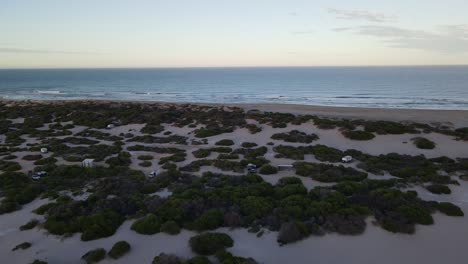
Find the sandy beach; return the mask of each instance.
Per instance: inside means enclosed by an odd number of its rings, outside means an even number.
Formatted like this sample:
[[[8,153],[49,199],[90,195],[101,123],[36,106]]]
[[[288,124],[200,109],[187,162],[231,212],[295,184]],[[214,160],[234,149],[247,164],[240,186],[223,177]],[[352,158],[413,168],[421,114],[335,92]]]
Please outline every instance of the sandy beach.
[[[466,217],[454,218],[437,213],[433,216],[436,224],[428,226],[417,226],[415,235],[394,234],[374,225],[372,217],[367,218],[367,227],[363,235],[349,236],[332,233],[321,237],[312,236],[291,244],[280,246],[276,240],[279,232],[267,230],[261,238],[249,232],[244,228],[231,229],[224,227],[215,230],[230,235],[236,243],[229,251],[238,256],[254,258],[259,263],[351,263],[426,263],[457,263],[468,258],[464,245],[468,243],[468,221]],[[134,220],[126,220],[112,236],[87,242],[81,241],[78,234],[65,238],[47,233],[44,229],[38,227],[22,232],[17,228],[34,218],[44,222],[44,217],[30,212],[49,201],[37,199],[17,211],[0,215],[0,254],[5,263],[30,263],[36,258],[52,263],[82,263],[80,257],[89,250],[99,247],[109,250],[113,243],[122,240],[128,241],[132,247],[131,252],[118,260],[105,259],[102,263],[149,263],[158,253],[170,253],[187,259],[195,255],[190,249],[187,240],[197,232],[186,230],[175,236],[166,234],[144,235],[138,234],[129,228]],[[268,147],[264,157],[270,161],[272,166],[292,164],[292,160],[277,156],[269,141],[279,145],[285,143],[271,138],[275,134],[296,130],[316,134],[319,139],[312,144],[321,144],[343,151],[354,149],[375,156],[391,153],[432,158],[444,156],[454,159],[468,157],[468,141],[461,141],[452,136],[433,132],[423,135],[437,146],[432,149],[419,149],[411,142],[415,135],[407,133],[395,135],[377,135],[370,141],[357,141],[346,138],[339,128],[323,130],[310,121],[298,125],[290,124],[283,128],[277,128],[248,119],[248,123],[263,128],[259,133],[251,134],[247,128],[238,128],[233,131],[208,137],[205,145],[181,145],[170,143],[155,144],[138,142],[124,141],[123,149],[138,145],[150,147],[177,147],[187,152],[186,160],[176,163],[180,167],[185,167],[198,159],[191,152],[199,148],[214,148],[218,141],[228,139],[234,142],[231,148],[241,148],[241,142],[254,142],[259,146]],[[334,118],[341,118],[441,124],[454,128],[468,126],[468,111],[420,110],[342,108],[331,107],[263,104],[222,105],[226,109],[237,107],[247,110],[271,111]],[[426,200],[449,201],[459,206],[464,212],[468,212],[468,183],[459,180],[460,186],[451,186],[452,195],[434,195],[417,185],[413,189]],[[273,175],[260,175],[265,181],[274,185],[282,178],[288,176],[298,176],[308,191],[318,186],[332,186],[333,183],[320,182],[308,177],[295,175],[294,171],[281,171]],[[144,151],[129,151],[131,161],[130,168],[148,174],[153,168],[139,165],[141,155],[149,155],[156,161],[171,155]],[[139,131],[147,124],[130,123],[108,129],[96,129],[116,137],[133,130],[134,136],[144,135]],[[187,137],[187,143],[198,139],[193,131],[200,127],[179,126],[164,124],[164,131],[168,133]],[[22,167],[20,171],[26,173],[34,168],[33,161],[26,161],[21,158],[34,152],[22,150],[10,153]],[[33,105],[66,106],[68,102],[62,101],[32,102],[2,101],[10,107]],[[30,249],[11,252],[14,246],[25,241],[33,243]],[[208,166],[193,174],[198,176],[207,171],[223,173],[221,169]],[[314,155],[305,155],[304,162],[331,163],[318,160]],[[38,139],[22,136],[26,140],[21,146],[39,143]],[[395,178],[387,173],[383,176],[370,173],[369,178],[376,179]],[[76,125],[72,130],[74,136],[88,127]],[[290,142],[286,145],[295,147],[308,146],[308,143]],[[58,164],[66,165],[79,164],[58,158]],[[158,194],[165,199],[171,192],[165,189]],[[354,162],[343,166],[361,170]],[[99,144],[112,145],[111,141],[99,139]],[[212,153],[205,159],[216,159],[218,153]],[[164,108],[180,104],[163,103]],[[96,102],[120,105],[118,101],[106,102]],[[225,172],[230,175],[242,175],[242,173]],[[13,123],[21,123],[25,120],[15,119]],[[161,103],[142,103],[156,106]],[[164,132],[158,132],[155,136],[162,136]],[[45,157],[54,155],[48,152]],[[108,166],[102,161],[101,166]],[[91,101],[80,101],[87,104]]]

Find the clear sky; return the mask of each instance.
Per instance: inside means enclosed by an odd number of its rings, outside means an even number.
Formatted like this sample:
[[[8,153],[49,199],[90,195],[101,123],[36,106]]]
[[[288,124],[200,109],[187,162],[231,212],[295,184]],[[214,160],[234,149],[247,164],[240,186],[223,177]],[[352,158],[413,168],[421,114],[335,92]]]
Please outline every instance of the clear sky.
[[[0,0],[0,68],[125,67],[196,67],[237,66],[322,66],[345,65],[409,65],[468,64],[468,0],[462,0],[286,0],[74,0]]]

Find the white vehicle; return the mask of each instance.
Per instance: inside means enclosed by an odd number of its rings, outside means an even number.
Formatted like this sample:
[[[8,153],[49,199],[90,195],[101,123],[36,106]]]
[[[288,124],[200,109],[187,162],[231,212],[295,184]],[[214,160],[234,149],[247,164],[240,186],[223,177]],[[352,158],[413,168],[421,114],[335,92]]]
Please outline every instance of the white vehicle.
[[[150,172],[148,176],[148,177],[152,178],[159,175],[160,173],[160,171],[158,170],[154,170]]]
[[[352,156],[346,156],[342,157],[342,162],[345,163],[349,163],[353,161],[353,160]]]

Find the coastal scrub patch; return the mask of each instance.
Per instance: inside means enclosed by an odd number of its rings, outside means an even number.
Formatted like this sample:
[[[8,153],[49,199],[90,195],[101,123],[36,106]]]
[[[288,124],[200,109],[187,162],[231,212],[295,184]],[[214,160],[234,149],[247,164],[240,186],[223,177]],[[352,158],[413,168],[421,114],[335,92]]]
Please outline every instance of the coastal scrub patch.
[[[282,140],[286,142],[301,143],[310,143],[315,140],[318,140],[319,137],[315,134],[307,134],[303,132],[296,130],[292,130],[292,131],[285,133],[277,133],[272,135],[270,139],[278,140]]]
[[[224,140],[217,141],[215,144],[215,145],[224,146],[230,146],[234,145],[234,141],[229,139],[222,139]]]
[[[432,193],[437,194],[450,194],[451,192],[450,188],[444,185],[438,184],[431,184],[433,185],[426,186],[426,189]]]
[[[438,202],[437,208],[439,211],[449,216],[464,216],[464,214],[462,210],[457,206],[449,202],[440,202],[439,204]]]
[[[21,243],[15,246],[12,250],[13,251],[19,250],[19,249],[23,250],[27,249],[33,245],[29,242],[24,242],[22,243]]]
[[[222,233],[205,233],[190,237],[189,244],[193,252],[202,255],[214,255],[217,251],[232,247],[234,244],[234,242],[230,236],[226,234]]]
[[[418,137],[411,140],[413,141],[413,142],[417,148],[422,149],[434,149],[436,146],[436,144],[432,141],[428,139],[422,137]]]
[[[25,224],[19,227],[20,231],[29,230],[37,226],[39,222],[39,220],[35,219],[33,219],[31,220]]]
[[[119,241],[114,244],[111,249],[108,253],[109,256],[114,259],[117,259],[121,257],[130,251],[131,247],[129,243],[126,241]]]
[[[100,262],[102,260],[106,257],[106,250],[103,248],[96,248],[98,249],[91,250],[84,254],[81,258],[82,259],[88,264]]]
[[[346,130],[342,131],[342,133],[345,137],[350,139],[352,140],[367,141],[372,139],[376,137],[375,136],[373,133],[367,131],[363,131],[357,130],[356,131],[352,130]]]

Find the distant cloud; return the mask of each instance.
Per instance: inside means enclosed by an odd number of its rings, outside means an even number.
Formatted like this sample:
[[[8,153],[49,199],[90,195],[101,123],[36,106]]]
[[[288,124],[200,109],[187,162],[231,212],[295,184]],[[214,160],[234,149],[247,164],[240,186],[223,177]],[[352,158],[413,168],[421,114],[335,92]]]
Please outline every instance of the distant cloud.
[[[354,20],[363,20],[371,22],[391,22],[396,20],[396,16],[389,16],[385,14],[381,13],[377,13],[364,10],[349,10],[333,8],[329,8],[327,13],[333,14],[335,15],[337,19]]]
[[[298,13],[294,11],[287,13],[291,16],[298,16]]]
[[[334,31],[339,32],[347,31],[355,34],[373,37],[380,39],[389,47],[425,50],[448,53],[461,53],[468,52],[468,25],[463,24],[461,25],[449,25],[439,26],[437,31],[432,32],[428,31],[408,29],[398,27],[374,25],[344,28],[335,28]]]
[[[0,48],[0,53],[23,53],[50,54],[60,54],[81,55],[95,55],[104,54],[102,53],[94,52],[90,52],[70,51],[53,50],[37,49],[32,49],[12,48]]]

